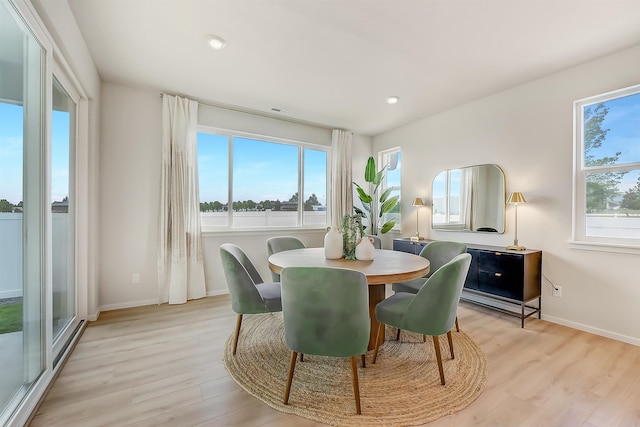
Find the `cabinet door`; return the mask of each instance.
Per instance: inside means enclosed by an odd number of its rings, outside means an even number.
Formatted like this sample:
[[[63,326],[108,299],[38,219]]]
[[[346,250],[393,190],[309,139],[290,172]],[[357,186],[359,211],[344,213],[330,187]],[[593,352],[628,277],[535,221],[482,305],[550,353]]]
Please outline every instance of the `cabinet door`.
[[[472,257],[471,262],[466,280],[464,286],[465,288],[477,290],[478,288],[478,255],[479,251],[474,249],[468,249],[467,251]]]
[[[524,260],[522,255],[499,252],[483,251],[479,251],[478,262],[478,289],[482,291],[516,300],[523,301],[523,284]]]
[[[400,251],[410,253],[415,253],[415,248],[412,242],[405,240],[398,239],[394,239],[393,242],[393,250],[396,251]]]

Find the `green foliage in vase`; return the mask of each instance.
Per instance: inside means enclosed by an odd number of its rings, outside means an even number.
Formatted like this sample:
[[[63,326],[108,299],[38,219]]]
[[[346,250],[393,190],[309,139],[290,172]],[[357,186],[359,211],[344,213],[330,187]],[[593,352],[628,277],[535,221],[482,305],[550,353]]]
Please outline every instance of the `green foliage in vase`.
[[[377,172],[374,157],[369,157],[367,163],[364,176],[368,192],[361,186],[355,182],[353,183],[356,187],[359,199],[364,209],[353,207],[356,213],[369,220],[369,234],[376,235],[379,233],[384,234],[391,230],[395,225],[395,219],[390,220],[383,223],[384,215],[392,211],[398,205],[399,195],[389,197],[392,189],[388,188],[379,195],[380,186],[384,179],[386,166]]]

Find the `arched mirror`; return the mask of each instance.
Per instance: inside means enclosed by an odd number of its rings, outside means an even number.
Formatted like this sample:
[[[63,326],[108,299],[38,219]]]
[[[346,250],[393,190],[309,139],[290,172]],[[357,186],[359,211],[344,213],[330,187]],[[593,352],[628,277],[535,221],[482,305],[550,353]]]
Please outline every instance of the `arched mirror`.
[[[503,171],[497,165],[486,164],[442,171],[434,178],[432,186],[432,228],[438,230],[503,233],[505,228],[505,179]]]

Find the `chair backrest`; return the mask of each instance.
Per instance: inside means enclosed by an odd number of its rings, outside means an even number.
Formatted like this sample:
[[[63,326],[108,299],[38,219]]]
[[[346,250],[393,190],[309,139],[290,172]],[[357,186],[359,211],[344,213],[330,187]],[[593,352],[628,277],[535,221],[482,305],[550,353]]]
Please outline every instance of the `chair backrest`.
[[[354,270],[320,267],[287,267],[282,270],[282,304],[286,344],[292,350],[300,353],[340,357],[354,356],[366,353],[370,334],[370,322],[368,304],[368,284],[364,274]]]
[[[471,262],[471,255],[466,252],[455,257],[448,263],[436,270],[425,283],[412,300],[403,316],[403,321],[408,330],[431,336],[444,334],[450,330],[454,324],[457,313],[457,308],[462,290]]]
[[[424,277],[430,277],[433,273],[456,257],[456,256],[467,252],[467,246],[463,243],[444,241],[434,241],[425,246],[420,253],[421,256],[429,260],[430,264],[430,273]]]
[[[227,243],[220,246],[220,254],[222,266],[231,297],[232,309],[237,313],[247,314],[256,313],[261,313],[266,311],[265,304],[263,299],[256,288],[256,284],[263,283],[262,278],[249,258],[239,247],[233,244]]]
[[[275,253],[289,250],[305,248],[305,246],[303,242],[296,238],[291,236],[279,236],[267,239],[267,247],[268,257]],[[280,275],[279,275],[271,271],[272,279],[275,282],[280,281]]]
[[[373,245],[375,249],[381,249],[382,247],[382,242],[380,237],[373,235],[367,235],[364,237],[369,237],[373,239]]]

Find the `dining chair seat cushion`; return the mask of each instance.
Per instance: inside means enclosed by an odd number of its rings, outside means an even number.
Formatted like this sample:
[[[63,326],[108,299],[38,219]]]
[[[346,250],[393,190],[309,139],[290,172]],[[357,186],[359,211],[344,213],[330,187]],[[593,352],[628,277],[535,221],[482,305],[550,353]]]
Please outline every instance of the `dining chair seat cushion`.
[[[403,282],[397,282],[392,284],[392,290],[397,293],[398,292],[406,292],[416,294],[419,290],[424,284],[426,280],[425,278],[419,278],[417,279],[408,280]]]
[[[377,321],[393,326],[402,324],[402,319],[408,308],[414,298],[414,294],[402,292],[404,293],[399,293],[393,296],[393,298],[388,298],[377,304],[375,310]]]
[[[269,282],[265,283],[256,284],[256,288],[264,301],[265,306],[269,312],[278,312],[282,310],[281,295],[281,286],[280,282]]]

